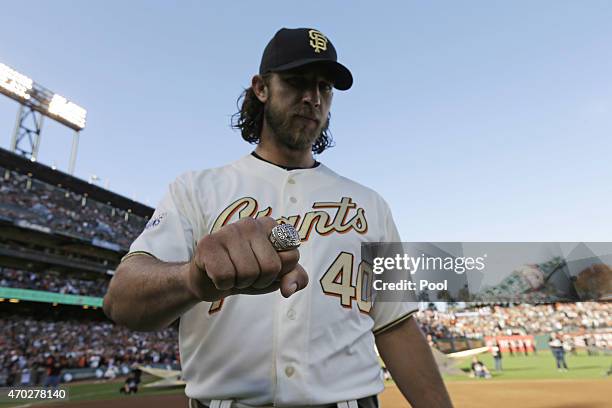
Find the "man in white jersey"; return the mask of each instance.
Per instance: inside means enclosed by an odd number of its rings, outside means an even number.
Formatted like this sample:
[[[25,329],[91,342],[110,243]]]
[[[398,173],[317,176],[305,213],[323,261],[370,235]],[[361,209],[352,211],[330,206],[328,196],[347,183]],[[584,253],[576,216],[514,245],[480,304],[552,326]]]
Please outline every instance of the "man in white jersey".
[[[362,242],[400,242],[388,205],[376,192],[341,176],[313,159],[313,153],[321,153],[332,142],[327,131],[333,89],[350,89],[353,79],[349,70],[337,61],[337,54],[330,40],[318,30],[304,28],[279,30],[264,50],[259,72],[245,93],[234,123],[245,140],[258,145],[253,153],[225,166],[181,175],[173,182],[142,234],[138,237],[116,271],[104,300],[104,312],[116,322],[137,330],[157,330],[180,318],[179,340],[182,370],[191,407],[377,407],[376,396],[384,387],[375,344],[402,393],[415,408],[451,407],[450,400],[427,344],[412,317],[416,302],[373,303],[362,295],[365,291],[364,265],[359,256]],[[302,246],[278,252],[270,240],[271,230],[279,223],[294,225]]]

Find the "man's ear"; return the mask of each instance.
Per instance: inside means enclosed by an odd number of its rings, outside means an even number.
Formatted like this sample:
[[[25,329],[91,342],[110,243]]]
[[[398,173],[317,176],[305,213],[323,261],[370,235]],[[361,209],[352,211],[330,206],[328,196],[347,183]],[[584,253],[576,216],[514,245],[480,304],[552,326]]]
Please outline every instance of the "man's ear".
[[[255,75],[252,79],[252,88],[256,97],[258,98],[261,103],[266,103],[269,97],[269,91],[268,86],[261,75]]]

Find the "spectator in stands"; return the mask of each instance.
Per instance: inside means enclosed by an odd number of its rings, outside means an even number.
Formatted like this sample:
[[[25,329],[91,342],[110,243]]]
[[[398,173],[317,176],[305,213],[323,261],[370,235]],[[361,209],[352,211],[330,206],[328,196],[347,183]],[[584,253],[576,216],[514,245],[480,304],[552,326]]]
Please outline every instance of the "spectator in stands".
[[[15,365],[11,365],[7,370],[7,374],[5,382],[6,387],[11,387],[15,385],[17,380],[17,373],[18,375],[17,366]]]
[[[75,235],[87,240],[97,239],[116,244],[124,248],[128,248],[131,242],[135,239],[145,226],[147,220],[126,210],[92,200],[83,195],[47,183],[26,175],[0,167],[0,171],[6,176],[0,178],[0,216],[10,219],[27,221],[55,231],[64,232]]]
[[[155,361],[167,365],[178,365],[178,342],[176,329],[172,327],[156,333],[143,333],[133,332],[112,323],[80,320],[53,321],[32,319],[28,317],[13,315],[6,316],[0,315],[0,326],[4,330],[0,339],[0,383],[5,382],[11,371],[15,371],[9,379],[15,384],[20,380],[23,367],[29,367],[31,375],[31,383],[35,385],[40,384],[45,368],[48,372],[51,365],[51,361],[39,360],[44,355],[56,359],[61,357],[61,368],[101,367],[107,372],[107,366],[112,359],[117,367],[139,363],[150,364]],[[47,378],[43,383],[48,384],[52,379]]]
[[[31,371],[29,367],[25,366],[21,371],[21,378],[20,385],[25,386],[29,386],[31,382]]]
[[[74,276],[60,273],[56,271],[49,270],[41,273],[0,267],[0,286],[24,289],[40,290],[57,293],[99,297],[103,297],[106,291],[110,277],[106,275],[88,279],[84,278],[78,278]]]
[[[478,338],[513,335],[546,334],[555,331],[561,331],[565,333],[578,332],[582,330],[590,331],[612,327],[612,307],[609,303],[599,302],[579,302],[581,303],[536,305],[522,304],[508,307],[494,306],[486,306],[469,309],[470,313],[460,313],[452,311],[423,310],[417,313],[417,319],[423,333],[431,335],[434,341],[441,338],[459,337]]]
[[[43,377],[45,374],[45,366],[44,357],[40,354],[34,361],[31,366],[32,366],[33,371],[34,375],[33,380],[33,385],[36,386],[40,385],[42,382]]]

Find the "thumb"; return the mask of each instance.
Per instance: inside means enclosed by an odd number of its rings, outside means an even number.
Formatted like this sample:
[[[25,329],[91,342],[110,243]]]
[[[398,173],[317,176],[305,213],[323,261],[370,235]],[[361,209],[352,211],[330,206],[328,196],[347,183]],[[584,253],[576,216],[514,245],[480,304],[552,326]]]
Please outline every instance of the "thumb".
[[[309,279],[308,274],[300,264],[297,264],[295,268],[291,271],[281,277],[280,283],[280,287],[281,293],[284,297],[288,298],[289,297],[298,291],[304,289],[308,285]]]

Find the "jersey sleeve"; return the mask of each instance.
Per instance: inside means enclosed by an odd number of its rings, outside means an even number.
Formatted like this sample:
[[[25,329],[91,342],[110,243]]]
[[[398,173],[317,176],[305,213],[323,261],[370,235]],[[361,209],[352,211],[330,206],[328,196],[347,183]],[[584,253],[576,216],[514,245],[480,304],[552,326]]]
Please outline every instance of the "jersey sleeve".
[[[128,253],[122,260],[137,254],[146,254],[165,262],[185,262],[190,260],[193,254],[194,242],[193,224],[191,220],[192,216],[190,209],[192,205],[190,192],[184,179],[179,178],[170,184],[168,190],[156,209],[153,215],[138,238],[133,242]]]
[[[415,296],[411,296],[411,299],[404,301],[398,301],[374,302],[370,315],[374,321],[374,325],[372,330],[375,335],[379,334],[393,327],[409,318],[418,311],[418,303]],[[382,215],[383,233],[381,242],[401,242],[401,239],[389,208],[384,202],[384,210]]]

